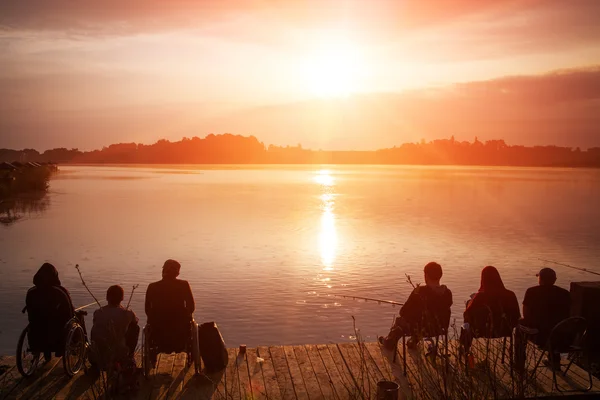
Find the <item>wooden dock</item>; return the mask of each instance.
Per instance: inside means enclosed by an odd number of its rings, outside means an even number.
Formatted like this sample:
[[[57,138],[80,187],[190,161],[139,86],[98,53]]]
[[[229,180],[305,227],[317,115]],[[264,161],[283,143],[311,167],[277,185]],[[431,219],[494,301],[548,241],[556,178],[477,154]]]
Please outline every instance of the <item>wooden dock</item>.
[[[407,377],[403,375],[401,348],[395,363],[392,362],[393,353],[383,349],[376,343],[349,343],[318,345],[274,346],[247,349],[246,355],[239,355],[237,349],[229,349],[229,364],[225,370],[217,374],[194,376],[193,368],[185,368],[185,354],[169,355],[161,354],[156,368],[148,380],[140,376],[137,390],[116,396],[118,398],[145,399],[267,399],[282,400],[305,399],[375,399],[377,382],[383,379],[396,381],[400,386],[400,399],[479,398],[529,398],[550,397],[562,395],[553,388],[551,371],[541,366],[528,382],[520,384],[516,378],[511,378],[509,362],[503,364],[495,357],[501,353],[501,342],[495,341],[490,346],[496,353],[489,351],[490,343],[477,347],[478,351],[485,348],[488,352],[474,353],[478,364],[471,370],[466,370],[451,356],[448,368],[443,358],[431,359],[425,356],[422,347],[407,352]],[[64,374],[61,359],[55,359],[40,367],[34,376],[28,379],[21,378],[14,364],[14,357],[3,357],[0,362],[4,366],[0,381],[0,399],[94,399],[105,398],[102,381],[94,372],[82,372],[70,379]],[[568,389],[585,387],[586,372],[574,364],[566,378],[559,376],[559,384]],[[594,378],[592,393],[600,396],[600,381]],[[452,355],[457,346],[453,340],[450,345]]]

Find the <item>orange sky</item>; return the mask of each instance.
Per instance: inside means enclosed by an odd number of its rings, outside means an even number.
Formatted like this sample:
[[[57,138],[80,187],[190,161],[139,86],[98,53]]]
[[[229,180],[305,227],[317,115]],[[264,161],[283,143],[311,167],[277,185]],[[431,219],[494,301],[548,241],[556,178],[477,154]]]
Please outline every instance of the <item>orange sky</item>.
[[[61,146],[89,149],[116,142],[143,142],[227,132],[253,134],[270,144],[301,144],[312,147],[370,149],[410,141],[455,135],[460,138],[504,138],[513,143],[600,146],[599,118],[600,100],[600,0],[474,0],[279,0],[228,1],[214,0],[138,0],[120,1],[22,0],[0,2],[0,147],[34,147],[40,149]]]

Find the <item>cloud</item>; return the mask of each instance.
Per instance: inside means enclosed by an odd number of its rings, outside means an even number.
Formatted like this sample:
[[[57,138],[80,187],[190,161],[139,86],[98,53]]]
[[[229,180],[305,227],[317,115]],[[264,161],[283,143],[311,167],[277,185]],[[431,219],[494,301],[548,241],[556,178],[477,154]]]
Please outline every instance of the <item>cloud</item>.
[[[534,76],[518,76],[452,85],[444,88],[417,90],[401,93],[358,95],[348,99],[318,100],[247,109],[215,117],[206,112],[208,104],[153,105],[129,107],[117,106],[101,109],[60,111],[10,108],[7,101],[0,105],[0,141],[3,147],[48,147],[63,146],[90,149],[116,142],[151,142],[163,137],[178,140],[184,136],[203,136],[209,133],[229,132],[246,135],[253,134],[266,143],[286,145],[300,143],[307,147],[329,149],[373,149],[397,145],[407,141],[427,140],[454,136],[459,140],[472,140],[476,135],[480,140],[503,139],[512,144],[553,144],[586,148],[600,145],[600,114],[600,66],[590,68],[569,70]]]
[[[564,70],[536,76],[510,76],[482,82],[472,82],[454,85],[450,90],[457,98],[465,98],[471,101],[489,100],[493,99],[497,102],[514,104],[514,102],[525,103],[532,105],[540,105],[591,100],[600,98],[600,67],[592,67],[576,69]]]

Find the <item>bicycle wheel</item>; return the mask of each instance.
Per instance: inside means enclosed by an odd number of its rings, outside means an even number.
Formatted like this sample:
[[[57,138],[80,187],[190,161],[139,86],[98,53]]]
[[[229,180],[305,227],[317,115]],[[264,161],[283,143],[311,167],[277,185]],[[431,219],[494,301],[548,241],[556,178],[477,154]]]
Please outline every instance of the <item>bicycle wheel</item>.
[[[63,358],[63,364],[66,374],[71,377],[78,373],[82,368],[85,362],[86,350],[86,341],[83,329],[78,323],[73,323],[67,335],[65,346],[65,350]]]
[[[29,331],[29,324],[22,332],[19,338],[17,347],[16,360],[17,368],[20,374],[24,377],[30,377],[35,371],[38,365],[40,357],[40,352],[32,352],[29,347],[28,337]]]

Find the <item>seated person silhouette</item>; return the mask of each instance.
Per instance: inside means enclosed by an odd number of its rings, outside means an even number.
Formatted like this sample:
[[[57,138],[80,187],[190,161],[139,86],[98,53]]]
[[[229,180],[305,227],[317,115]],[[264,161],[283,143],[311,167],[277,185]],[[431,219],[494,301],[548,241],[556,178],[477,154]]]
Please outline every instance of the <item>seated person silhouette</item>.
[[[44,353],[46,361],[50,360],[52,351],[58,356],[63,356],[65,341],[65,325],[74,315],[74,310],[69,292],[61,284],[57,270],[51,263],[44,263],[34,276],[33,281],[34,286],[28,290],[26,297],[26,307],[28,315],[29,325],[28,339],[32,351]]]
[[[544,268],[537,274],[539,285],[527,289],[523,302],[523,318],[520,322],[520,325],[528,329],[523,329],[533,334],[526,335],[535,344],[542,347],[546,345],[552,330],[557,324],[570,316],[570,309],[571,303],[570,292],[562,288],[555,285],[557,278],[555,271],[550,268]],[[524,367],[526,343],[527,338],[521,334],[516,334],[516,356],[517,366]],[[553,357],[554,363],[551,367],[560,369],[560,355]],[[533,329],[533,333],[529,330]]]
[[[481,277],[481,285],[479,290],[467,304],[467,307],[464,313],[464,321],[469,324],[469,329],[467,334],[461,336],[461,342],[466,349],[470,348],[473,337],[497,338],[511,336],[514,328],[517,324],[520,318],[520,311],[516,295],[505,287],[498,271],[494,266],[487,266],[482,270]]]
[[[399,339],[408,335],[412,336],[407,344],[409,348],[414,348],[417,344],[419,338],[423,336],[442,334],[442,329],[448,329],[451,314],[452,292],[444,285],[440,285],[442,274],[442,268],[438,263],[430,262],[424,268],[425,285],[416,287],[400,310],[400,317],[396,318],[395,323],[386,337],[379,337],[379,341],[386,349],[394,350]]]
[[[91,331],[92,351],[90,358],[94,364],[104,370],[106,370],[113,366],[115,362],[124,363],[135,364],[134,357],[140,329],[138,324],[138,320],[134,312],[128,309],[124,308],[121,304],[124,298],[124,291],[121,286],[115,285],[108,288],[106,298],[108,304],[95,311],[93,318],[93,326]]]
[[[156,343],[161,352],[169,353],[174,352],[183,352],[190,337],[190,326],[195,308],[194,300],[190,286],[187,281],[178,279],[181,266],[176,260],[168,260],[163,264],[162,275],[162,280],[149,284],[146,294],[145,307],[152,342]]]

